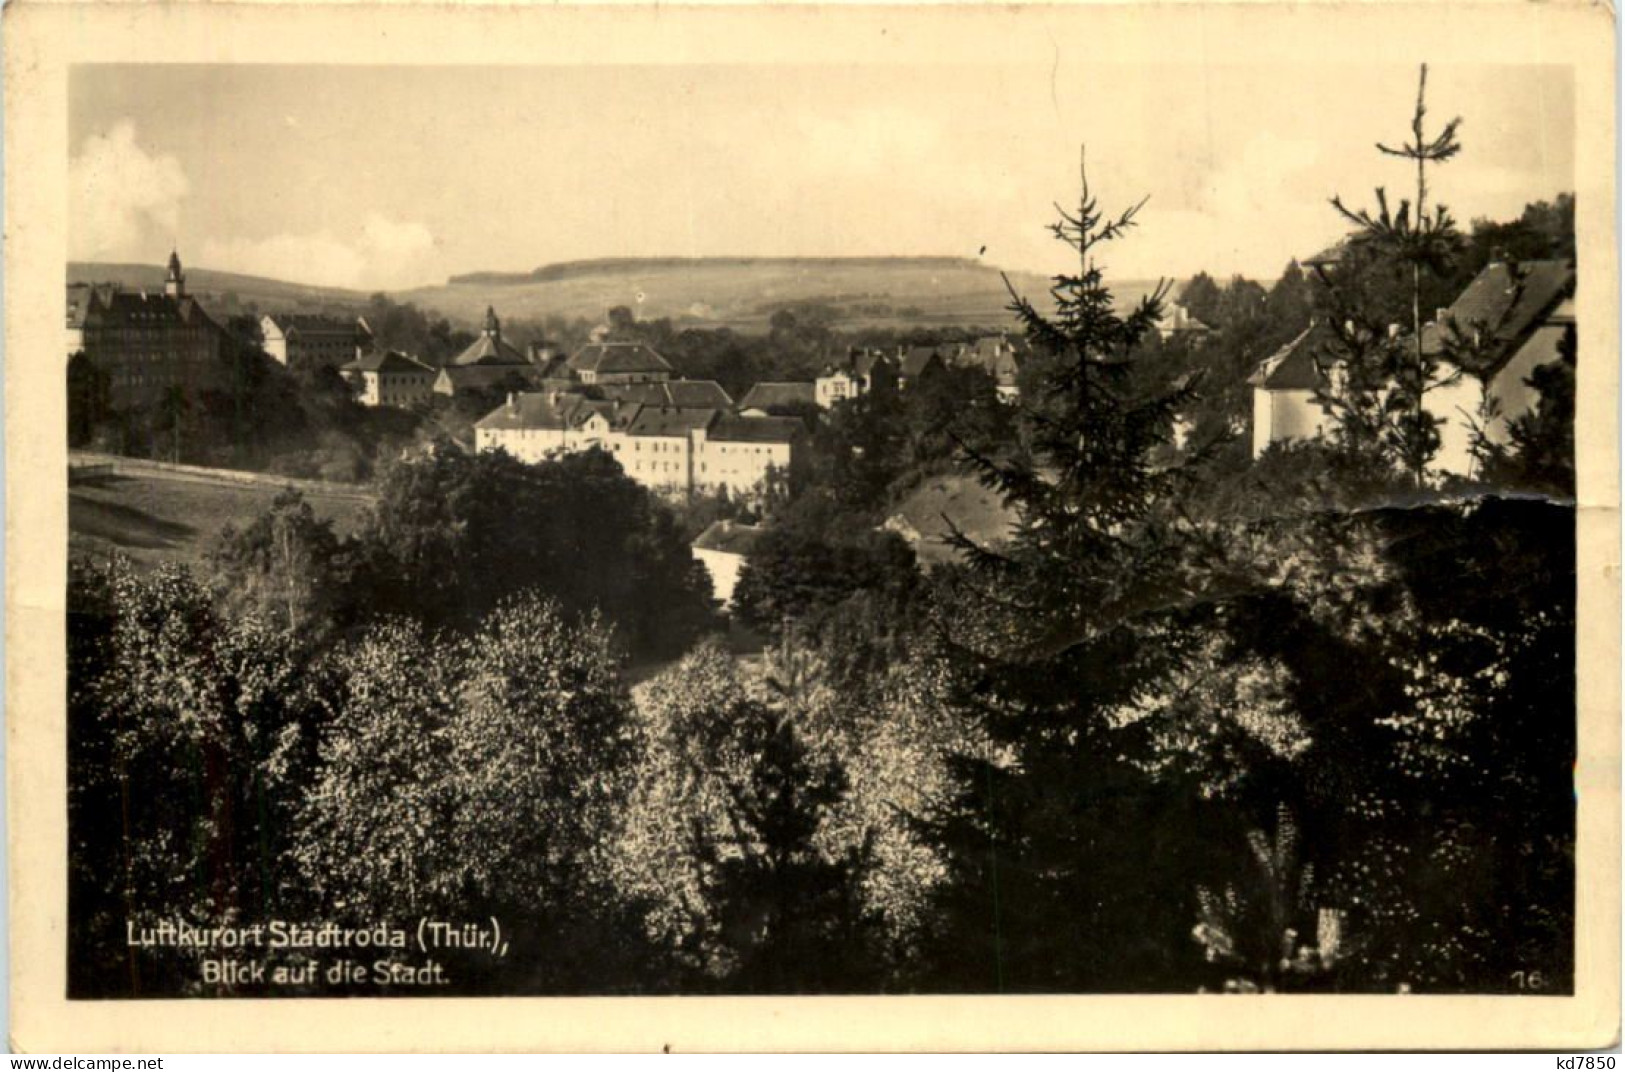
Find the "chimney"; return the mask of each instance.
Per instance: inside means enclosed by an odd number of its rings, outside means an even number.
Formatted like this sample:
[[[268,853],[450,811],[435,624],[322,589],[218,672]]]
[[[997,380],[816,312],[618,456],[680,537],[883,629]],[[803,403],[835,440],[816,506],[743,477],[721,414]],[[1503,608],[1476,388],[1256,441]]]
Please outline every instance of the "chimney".
[[[1435,317],[1435,323],[1443,324],[1448,314],[1448,308],[1441,307],[1436,308]]]
[[[507,406],[510,410],[516,408],[516,396],[514,392],[508,392],[507,397]]]

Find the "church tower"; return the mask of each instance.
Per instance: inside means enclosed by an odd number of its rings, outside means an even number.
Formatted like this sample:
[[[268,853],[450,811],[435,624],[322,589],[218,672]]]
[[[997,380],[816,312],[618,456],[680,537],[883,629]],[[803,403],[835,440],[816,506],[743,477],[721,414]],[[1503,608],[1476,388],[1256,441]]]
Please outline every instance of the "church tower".
[[[168,268],[165,283],[165,293],[168,297],[179,299],[185,297],[185,276],[177,253],[173,249],[168,262]]]
[[[488,305],[483,333],[487,337],[494,341],[500,341],[500,322],[494,311],[494,307]]]

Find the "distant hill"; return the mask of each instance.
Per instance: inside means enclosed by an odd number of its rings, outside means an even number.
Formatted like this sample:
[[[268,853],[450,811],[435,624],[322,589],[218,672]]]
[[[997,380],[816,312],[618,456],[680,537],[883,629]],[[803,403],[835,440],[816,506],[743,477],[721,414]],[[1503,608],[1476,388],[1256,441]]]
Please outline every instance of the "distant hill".
[[[186,270],[187,291],[197,296],[210,311],[224,316],[238,313],[251,303],[262,311],[357,312],[368,303],[370,292],[295,283],[189,266]],[[164,283],[165,265],[89,262],[68,262],[67,283],[115,283],[128,289],[145,289],[161,293]]]
[[[395,301],[409,301],[465,327],[477,325],[490,304],[505,318],[538,320],[552,315],[601,323],[610,307],[625,305],[646,321],[666,317],[684,325],[764,332],[774,311],[824,306],[838,328],[870,327],[1001,326],[1012,324],[1005,281],[998,268],[967,258],[943,257],[721,258],[616,258],[547,264],[527,273],[479,272],[457,276],[442,285],[387,292]],[[251,303],[261,310],[351,312],[365,307],[369,292],[286,282],[201,268],[188,268],[188,286],[212,311],[231,316]],[[129,287],[162,288],[163,268],[159,265],[69,263],[68,282],[114,282]],[[1044,307],[1051,280],[1031,272],[1010,272],[1009,284]],[[1114,284],[1120,299],[1130,302],[1151,288],[1151,282],[1131,280]]]
[[[642,319],[666,318],[696,326],[727,326],[746,331],[765,331],[774,311],[824,305],[842,327],[894,326],[999,325],[1009,323],[1009,298],[998,268],[969,259],[950,257],[867,257],[833,258],[716,257],[712,258],[612,258],[545,265],[527,273],[480,272],[454,277],[443,286],[418,288],[396,296],[468,321],[493,304],[504,316],[534,318],[553,314],[599,322],[610,307],[626,305]],[[1012,273],[1011,282],[1026,293],[1045,294],[1047,281],[1030,273]]]

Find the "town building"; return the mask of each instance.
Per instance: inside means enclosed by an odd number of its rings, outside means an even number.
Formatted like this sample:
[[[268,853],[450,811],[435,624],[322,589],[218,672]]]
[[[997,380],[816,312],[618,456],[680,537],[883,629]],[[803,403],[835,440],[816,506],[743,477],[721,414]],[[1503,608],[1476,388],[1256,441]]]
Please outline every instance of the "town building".
[[[922,382],[945,371],[947,366],[940,350],[934,347],[917,346],[908,349],[902,358],[898,376],[898,387],[903,390],[918,386]]]
[[[587,389],[597,396],[607,399],[646,405],[685,408],[710,408],[722,410],[733,408],[733,400],[717,381],[680,379],[649,383],[615,383],[599,384]]]
[[[262,347],[267,354],[290,371],[308,371],[323,367],[341,368],[363,355],[372,345],[371,334],[364,320],[299,313],[271,313],[261,317],[259,324],[263,339]]]
[[[71,288],[67,316],[67,343],[80,353],[105,386],[107,403],[117,408],[148,406],[158,403],[175,387],[194,397],[198,392],[226,389],[231,382],[228,360],[235,351],[228,333],[185,290],[185,276],[177,253],[170,254],[163,294],[110,286]]]
[[[406,408],[428,402],[432,396],[436,370],[420,361],[395,350],[373,350],[358,357],[342,367],[340,372],[353,388],[357,401],[364,405]]]
[[[576,387],[573,380],[549,381],[543,369],[528,365],[490,364],[470,365],[447,365],[436,371],[432,389],[433,394],[449,397],[459,397],[473,393],[547,390],[561,384],[568,388]]]
[[[1318,438],[1329,428],[1330,417],[1320,400],[1328,380],[1321,368],[1322,354],[1335,335],[1323,322],[1312,322],[1310,326],[1265,359],[1248,379],[1253,399],[1252,456],[1257,459],[1272,443]]]
[[[737,416],[715,407],[683,407],[590,397],[578,391],[518,392],[475,424],[476,450],[502,449],[523,461],[536,462],[564,453],[598,448],[615,457],[628,476],[650,489],[671,494],[725,490],[734,495],[752,495],[776,474],[787,477],[795,460],[796,446],[806,433],[799,419]]]
[[[1162,341],[1166,342],[1178,338],[1194,345],[1201,345],[1212,335],[1213,329],[1207,324],[1192,315],[1186,307],[1176,303],[1172,303],[1162,317],[1156,322],[1155,329]]]
[[[883,351],[868,348],[849,350],[845,360],[825,366],[814,382],[814,400],[819,407],[827,409],[839,402],[858,397],[877,390],[894,389],[898,383],[897,362]]]
[[[731,605],[743,565],[759,541],[764,530],[760,527],[733,521],[717,521],[708,526],[691,545],[694,556],[705,568],[711,579],[713,596],[725,613]]]
[[[1003,334],[981,337],[962,347],[954,356],[954,363],[981,369],[994,379],[997,395],[1002,401],[1017,402],[1020,396],[1019,376],[1028,352],[1024,341],[1010,338]]]
[[[583,384],[630,384],[663,382],[671,377],[672,369],[665,359],[650,347],[640,342],[598,342],[587,343],[569,359],[568,366],[571,374]]]
[[[1474,447],[1479,436],[1496,445],[1508,442],[1510,423],[1531,410],[1539,396],[1527,381],[1534,370],[1559,358],[1564,339],[1574,330],[1573,299],[1575,268],[1569,261],[1531,261],[1515,267],[1499,262],[1486,266],[1453,303],[1422,328],[1423,351],[1440,361],[1441,373],[1423,395],[1423,407],[1436,421],[1441,443],[1431,465],[1436,471],[1467,477],[1477,476],[1478,461]],[[1337,367],[1329,360],[1334,334],[1327,324],[1316,322],[1265,360],[1249,380],[1254,390],[1252,452],[1255,459],[1273,443],[1316,438],[1331,430],[1332,417],[1318,399],[1336,388]],[[1390,331],[1402,346],[1411,344],[1397,326]]]
[[[549,370],[533,358],[549,359],[550,353],[534,348],[531,354],[522,351],[503,338],[500,320],[493,307],[488,306],[480,335],[467,347],[443,366],[436,375],[431,388],[434,394],[452,397],[478,392],[532,390],[541,388]]]

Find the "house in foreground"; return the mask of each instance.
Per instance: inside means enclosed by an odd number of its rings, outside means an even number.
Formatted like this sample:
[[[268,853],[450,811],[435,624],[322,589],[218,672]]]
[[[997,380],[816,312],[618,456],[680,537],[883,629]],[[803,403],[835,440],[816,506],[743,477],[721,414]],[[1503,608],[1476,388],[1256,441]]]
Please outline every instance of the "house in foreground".
[[[732,521],[716,521],[704,530],[691,546],[695,557],[706,569],[711,579],[713,596],[725,611],[730,607],[743,564],[760,539],[763,531],[760,527]]]
[[[1272,443],[1319,438],[1330,429],[1330,417],[1320,400],[1327,381],[1320,364],[1322,352],[1331,342],[1335,335],[1327,325],[1317,321],[1266,358],[1249,378],[1253,398],[1252,456],[1257,459]]]
[[[1424,395],[1424,408],[1439,422],[1440,446],[1433,463],[1439,470],[1466,477],[1478,476],[1474,440],[1479,433],[1492,444],[1505,445],[1509,439],[1511,422],[1530,411],[1540,399],[1528,379],[1534,370],[1559,359],[1564,339],[1575,330],[1573,297],[1576,278],[1575,267],[1567,261],[1544,260],[1514,266],[1499,262],[1488,265],[1447,309],[1422,330],[1423,348],[1461,371]]]
[[[1422,350],[1439,360],[1442,374],[1424,394],[1423,406],[1436,422],[1441,443],[1432,463],[1435,470],[1469,478],[1479,474],[1474,445],[1479,435],[1494,445],[1507,443],[1511,423],[1531,410],[1539,397],[1528,381],[1533,370],[1560,359],[1564,342],[1575,329],[1573,299],[1576,276],[1573,264],[1559,259],[1511,264],[1495,261],[1484,268],[1453,303],[1422,328]],[[1334,334],[1325,323],[1315,323],[1263,361],[1248,381],[1253,389],[1252,455],[1257,458],[1273,443],[1317,438],[1330,432],[1333,419],[1319,400],[1337,370],[1328,360]]]

